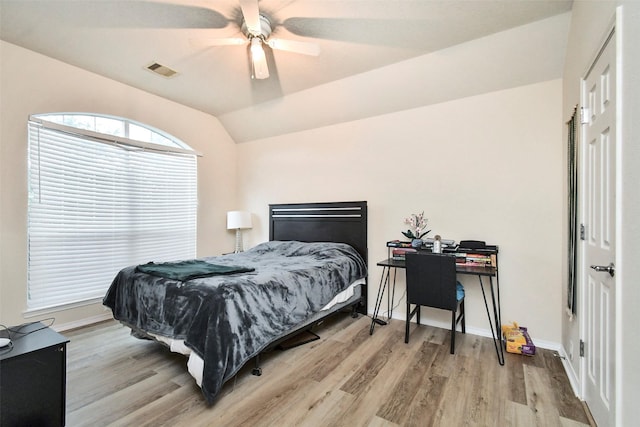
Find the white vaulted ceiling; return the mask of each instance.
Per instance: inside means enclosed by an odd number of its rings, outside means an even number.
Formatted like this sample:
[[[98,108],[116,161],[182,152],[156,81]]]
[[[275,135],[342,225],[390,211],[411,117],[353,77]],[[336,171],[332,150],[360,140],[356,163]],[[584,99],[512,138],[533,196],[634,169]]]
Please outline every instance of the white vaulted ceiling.
[[[242,17],[238,0],[0,0],[0,38],[6,41],[214,115],[219,118],[234,140],[240,142],[367,117],[511,86],[560,77],[568,28],[571,0],[259,0],[260,11],[274,24],[273,37],[317,43],[322,51],[317,57],[266,49],[272,77],[265,80],[251,80],[246,46],[200,47],[191,43],[193,39],[239,37]],[[145,68],[154,61],[179,72],[173,78],[166,78],[150,72]]]

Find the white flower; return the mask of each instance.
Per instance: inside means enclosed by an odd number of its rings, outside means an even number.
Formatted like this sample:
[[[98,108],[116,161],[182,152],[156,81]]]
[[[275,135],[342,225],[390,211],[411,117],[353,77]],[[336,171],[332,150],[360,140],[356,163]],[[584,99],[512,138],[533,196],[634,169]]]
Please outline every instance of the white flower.
[[[419,239],[431,231],[429,230],[425,231],[427,226],[427,220],[424,216],[424,211],[419,214],[413,214],[409,217],[404,219],[404,223],[411,227],[406,231],[401,233],[406,237],[412,239]]]

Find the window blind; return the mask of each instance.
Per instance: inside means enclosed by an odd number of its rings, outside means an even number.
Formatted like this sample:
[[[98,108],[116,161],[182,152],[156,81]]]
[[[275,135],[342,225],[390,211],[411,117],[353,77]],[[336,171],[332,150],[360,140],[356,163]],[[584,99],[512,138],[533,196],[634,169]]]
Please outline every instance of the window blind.
[[[120,269],[135,264],[194,258],[196,251],[197,181],[196,156],[129,148],[100,142],[94,139],[47,128],[29,121],[28,277],[28,309],[32,310],[101,298]]]

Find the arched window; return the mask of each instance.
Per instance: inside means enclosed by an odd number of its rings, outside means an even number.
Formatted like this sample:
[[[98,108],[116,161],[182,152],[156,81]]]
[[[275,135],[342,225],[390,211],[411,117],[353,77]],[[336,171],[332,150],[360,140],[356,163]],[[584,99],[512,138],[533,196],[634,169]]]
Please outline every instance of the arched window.
[[[30,116],[29,125],[28,276],[28,310],[34,310],[101,299],[119,270],[128,266],[142,263],[194,258],[196,245],[197,185],[197,154],[185,143],[157,129],[123,118],[83,113],[57,113]]]

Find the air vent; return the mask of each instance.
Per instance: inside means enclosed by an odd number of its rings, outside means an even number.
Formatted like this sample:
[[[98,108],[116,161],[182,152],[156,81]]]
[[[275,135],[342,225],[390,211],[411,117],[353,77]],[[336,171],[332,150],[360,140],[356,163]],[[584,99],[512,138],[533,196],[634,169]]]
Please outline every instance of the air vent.
[[[156,62],[155,62],[145,68],[149,70],[164,77],[170,78],[177,74],[178,73],[174,70],[169,68]]]

